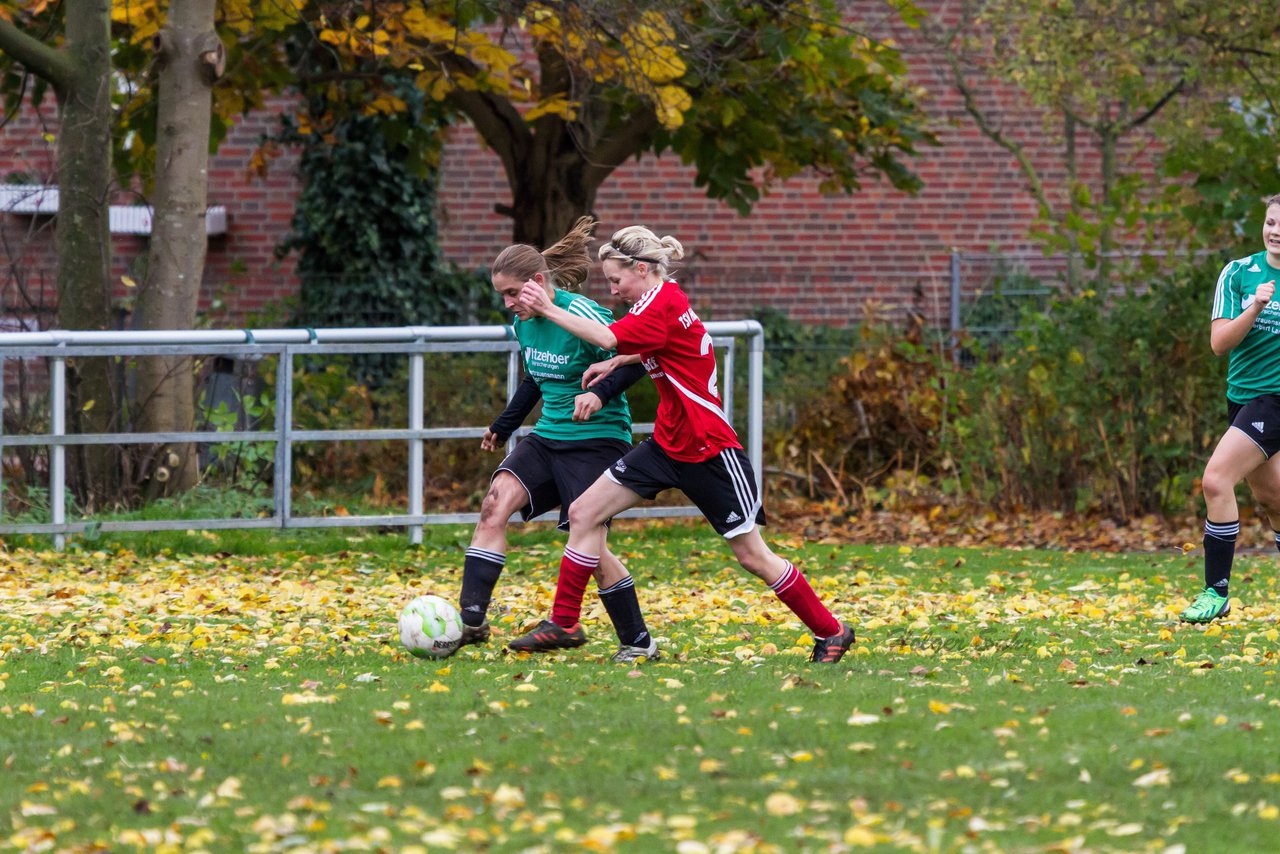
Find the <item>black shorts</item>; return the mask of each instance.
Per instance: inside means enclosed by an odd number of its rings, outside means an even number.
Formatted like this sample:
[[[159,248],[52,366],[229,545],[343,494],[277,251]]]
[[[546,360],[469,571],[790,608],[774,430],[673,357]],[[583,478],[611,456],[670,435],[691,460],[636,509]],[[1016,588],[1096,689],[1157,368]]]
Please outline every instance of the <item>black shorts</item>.
[[[1229,426],[1241,431],[1256,444],[1268,459],[1280,449],[1280,395],[1263,395],[1243,403],[1237,403],[1229,400],[1227,406]]]
[[[494,472],[507,471],[518,479],[526,490],[528,502],[520,511],[522,519],[527,520],[559,507],[559,529],[568,531],[568,508],[607,468],[630,450],[632,445],[621,440],[602,438],[569,441],[547,439],[533,434],[521,440]]]
[[[702,513],[716,531],[727,539],[750,531],[757,525],[767,524],[752,466],[745,453],[739,448],[726,449],[708,460],[696,463],[673,460],[650,437],[608,468],[605,473],[610,479],[647,499],[652,499],[665,489],[674,487],[680,489]]]

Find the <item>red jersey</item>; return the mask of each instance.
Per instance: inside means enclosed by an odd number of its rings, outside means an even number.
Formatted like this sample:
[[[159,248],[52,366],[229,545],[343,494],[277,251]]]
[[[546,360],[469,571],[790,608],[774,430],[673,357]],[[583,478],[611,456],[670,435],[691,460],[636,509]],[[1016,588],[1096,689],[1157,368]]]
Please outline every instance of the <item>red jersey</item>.
[[[741,444],[724,411],[718,388],[718,370],[711,337],[691,307],[686,295],[674,281],[667,281],[650,289],[631,307],[630,312],[609,327],[617,338],[617,353],[642,355],[642,363],[657,386],[660,397],[653,439],[673,459],[685,462],[702,462],[729,448],[742,448]]]

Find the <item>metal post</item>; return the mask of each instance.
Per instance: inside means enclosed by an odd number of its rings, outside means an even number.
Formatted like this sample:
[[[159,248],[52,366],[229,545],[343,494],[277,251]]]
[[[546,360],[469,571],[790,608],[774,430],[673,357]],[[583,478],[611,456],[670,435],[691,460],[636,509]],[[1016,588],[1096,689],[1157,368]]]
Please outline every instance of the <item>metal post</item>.
[[[294,359],[293,351],[289,346],[285,346],[279,356],[276,381],[276,406],[275,421],[276,443],[274,457],[274,475],[273,482],[274,512],[281,528],[290,528],[292,483],[292,394]]]
[[[0,521],[3,521],[4,509],[4,491],[3,470],[4,448],[3,442],[4,428],[3,416],[6,404],[5,397],[5,372],[6,368],[4,356],[0,356]]]
[[[953,359],[958,363],[960,357],[958,343],[958,336],[961,326],[961,282],[960,269],[961,255],[958,250],[953,250],[950,257],[950,343],[953,353]]]
[[[52,359],[51,397],[50,402],[51,429],[50,464],[50,494],[51,522],[58,527],[66,523],[65,465],[66,446],[59,440],[65,435],[66,425],[65,417],[66,375],[66,357],[59,356]],[[59,531],[54,534],[54,549],[62,550],[66,544],[65,533]]]
[[[412,516],[421,516],[424,511],[423,478],[424,442],[422,438],[409,439],[408,456],[408,513]],[[410,355],[408,402],[408,427],[412,430],[421,430],[424,426],[424,355],[419,352]],[[419,523],[409,526],[409,542],[417,546],[423,542],[423,526]]]
[[[758,491],[763,495],[763,403],[764,337],[763,328],[756,324],[756,328],[750,334],[749,366],[748,437],[748,456],[755,471]]]
[[[521,351],[518,347],[509,354],[507,366],[507,402],[511,399],[520,383]],[[507,454],[511,453],[515,449],[518,430],[511,434],[507,442]]]
[[[724,410],[731,425],[733,420],[735,375],[735,357],[736,343],[735,339],[731,339],[725,350],[723,366],[723,387],[722,391]]]

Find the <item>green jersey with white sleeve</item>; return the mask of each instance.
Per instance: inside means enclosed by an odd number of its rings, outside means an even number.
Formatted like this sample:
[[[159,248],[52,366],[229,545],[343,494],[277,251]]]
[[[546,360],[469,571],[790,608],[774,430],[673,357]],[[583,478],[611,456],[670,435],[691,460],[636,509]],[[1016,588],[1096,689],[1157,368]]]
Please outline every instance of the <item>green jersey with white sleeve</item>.
[[[555,440],[577,440],[595,438],[621,439],[629,444],[632,440],[630,411],[624,394],[620,393],[584,422],[573,422],[575,398],[582,393],[581,378],[588,365],[613,357],[614,351],[599,348],[580,339],[543,317],[522,320],[517,317],[512,324],[521,347],[525,371],[539,386],[543,404],[542,413],[533,430],[536,435]],[[613,322],[612,312],[585,296],[556,288],[553,299],[554,304],[570,313],[607,326]]]
[[[1280,394],[1280,292],[1256,319],[1242,341],[1230,351],[1227,378],[1227,397],[1231,402],[1242,403],[1265,394]],[[1219,276],[1215,292],[1212,319],[1234,319],[1252,304],[1258,287],[1266,282],[1280,282],[1280,270],[1268,264],[1266,251],[1262,251],[1241,259],[1234,260],[1225,265]]]

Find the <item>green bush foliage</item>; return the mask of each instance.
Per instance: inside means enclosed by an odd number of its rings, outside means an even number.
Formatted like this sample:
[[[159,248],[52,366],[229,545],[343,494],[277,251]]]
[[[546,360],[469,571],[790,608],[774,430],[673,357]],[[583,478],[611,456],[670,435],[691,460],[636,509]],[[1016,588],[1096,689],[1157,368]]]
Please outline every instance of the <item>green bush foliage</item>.
[[[291,233],[277,253],[298,252],[297,271],[301,284],[296,324],[310,326],[381,326],[465,324],[506,322],[498,299],[483,271],[463,271],[445,261],[437,241],[435,163],[421,158],[423,150],[438,155],[441,127],[424,95],[407,80],[396,92],[408,104],[404,114],[347,118],[322,134],[285,130],[284,140],[303,145],[300,168],[306,182],[297,202]],[[394,360],[367,355],[356,363],[361,381],[375,384],[394,369]],[[312,113],[324,115],[324,103],[312,103]]]
[[[937,335],[928,333],[918,321],[905,328],[884,323],[871,315],[858,330],[848,355],[841,358],[826,390],[809,398],[800,410],[795,428],[772,443],[783,468],[811,496],[832,496],[847,507],[902,507],[930,497],[933,482],[946,470],[941,448],[948,416],[947,387],[950,359]]]
[[[957,376],[954,429],[945,449],[961,475],[961,488],[968,496],[1004,507],[1101,512],[1123,518],[1151,512],[1183,512],[1195,509],[1196,481],[1223,427],[1226,359],[1215,359],[1208,347],[1208,303],[1217,271],[1216,262],[1181,269],[1139,293],[1130,292],[1106,301],[1094,291],[1054,303],[1045,313],[1024,315],[1022,325],[998,361],[978,365]]]
[[[1145,288],[1106,298],[1092,290],[1024,313],[1016,333],[999,344],[997,356],[957,362],[942,342],[920,333],[873,322],[866,324],[825,393],[805,406],[795,426],[773,443],[775,455],[811,495],[834,499],[852,510],[898,508],[944,500],[973,502],[999,509],[1098,513],[1126,519],[1149,513],[1183,514],[1199,510],[1198,477],[1224,425],[1225,359],[1214,358],[1208,346],[1208,304],[1219,261],[1177,268]]]

